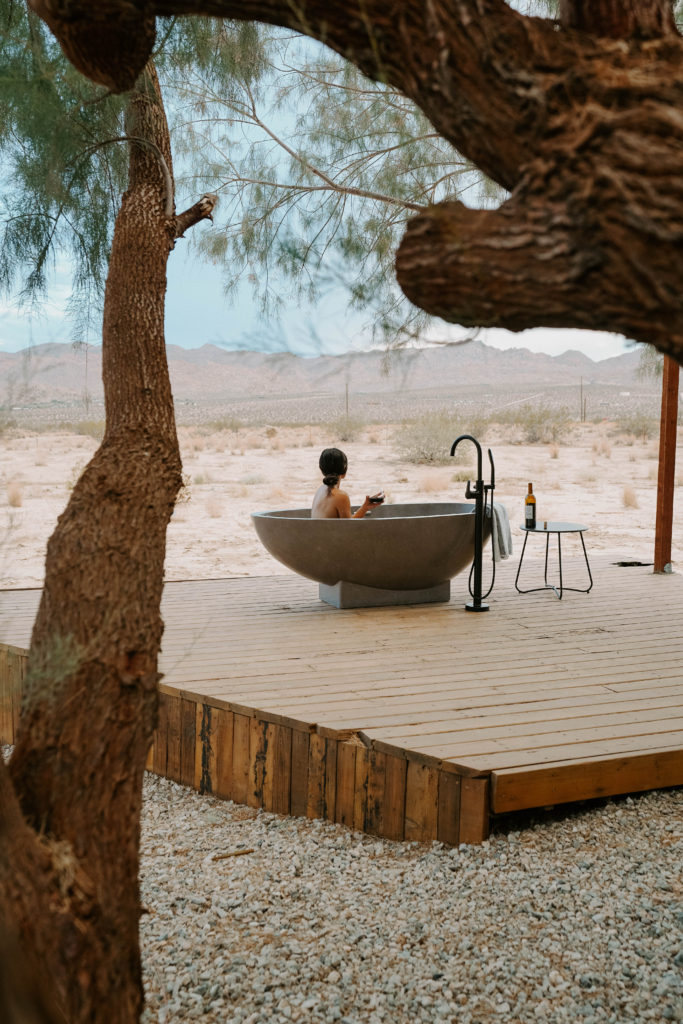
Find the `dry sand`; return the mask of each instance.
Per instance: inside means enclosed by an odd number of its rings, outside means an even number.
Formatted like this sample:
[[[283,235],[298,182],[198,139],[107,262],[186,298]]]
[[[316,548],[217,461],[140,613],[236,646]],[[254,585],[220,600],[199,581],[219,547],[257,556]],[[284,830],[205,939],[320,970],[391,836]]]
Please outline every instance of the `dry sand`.
[[[475,459],[468,453],[464,463],[441,466],[418,466],[401,459],[392,426],[365,427],[354,441],[342,442],[316,427],[267,427],[213,432],[207,427],[181,428],[180,435],[187,489],[173,516],[168,535],[167,578],[171,580],[288,573],[261,547],[250,521],[250,511],[308,506],[320,479],[317,464],[320,448],[336,443],[348,453],[350,467],[345,485],[354,503],[383,486],[389,501],[462,501],[466,484],[459,478],[466,472],[476,475]],[[527,482],[533,480],[539,519],[579,521],[590,528],[585,540],[589,551],[603,551],[617,559],[653,560],[658,443],[617,436],[611,423],[575,424],[564,444],[553,445],[508,444],[504,435],[486,437],[496,462],[496,499],[506,505],[511,519],[516,556],[521,549],[519,530]],[[93,438],[66,433],[9,432],[0,440],[0,588],[41,586],[45,546],[76,479],[98,445]],[[679,500],[674,517],[673,561],[680,563],[683,555],[683,505]],[[485,454],[484,477],[488,480],[488,460]]]

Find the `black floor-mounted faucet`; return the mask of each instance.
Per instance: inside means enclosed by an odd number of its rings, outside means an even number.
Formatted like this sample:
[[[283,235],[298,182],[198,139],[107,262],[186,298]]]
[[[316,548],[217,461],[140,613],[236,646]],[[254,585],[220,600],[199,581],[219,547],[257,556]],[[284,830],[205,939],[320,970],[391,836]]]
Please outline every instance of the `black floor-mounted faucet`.
[[[482,451],[480,443],[470,434],[462,434],[454,441],[449,454],[453,456],[459,443],[465,440],[472,441],[477,448],[477,479],[473,489],[468,479],[465,495],[468,499],[475,498],[475,527],[473,573],[473,588],[470,584],[470,593],[473,600],[465,606],[467,611],[480,612],[489,611],[489,605],[482,602],[482,575],[484,520],[486,499],[486,493],[490,491],[491,497],[495,487],[495,470],[491,449],[487,449],[491,468],[491,481],[489,485],[484,484],[482,476]]]

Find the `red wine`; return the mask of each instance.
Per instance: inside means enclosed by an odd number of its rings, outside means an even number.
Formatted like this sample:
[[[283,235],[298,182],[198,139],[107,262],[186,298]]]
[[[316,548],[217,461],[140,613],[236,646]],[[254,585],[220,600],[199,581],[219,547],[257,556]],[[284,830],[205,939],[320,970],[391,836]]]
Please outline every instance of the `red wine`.
[[[525,499],[525,526],[530,529],[536,529],[536,499],[533,493],[532,483],[528,483],[528,493]]]

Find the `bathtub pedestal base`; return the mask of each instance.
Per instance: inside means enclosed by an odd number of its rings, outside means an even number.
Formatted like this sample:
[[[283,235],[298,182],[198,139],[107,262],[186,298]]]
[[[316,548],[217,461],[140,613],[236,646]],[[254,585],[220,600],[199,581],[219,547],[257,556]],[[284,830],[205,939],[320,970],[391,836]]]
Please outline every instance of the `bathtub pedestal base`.
[[[321,600],[337,608],[374,607],[444,602],[450,601],[450,580],[432,587],[414,590],[398,590],[369,587],[342,581],[334,585],[319,584],[319,595]]]

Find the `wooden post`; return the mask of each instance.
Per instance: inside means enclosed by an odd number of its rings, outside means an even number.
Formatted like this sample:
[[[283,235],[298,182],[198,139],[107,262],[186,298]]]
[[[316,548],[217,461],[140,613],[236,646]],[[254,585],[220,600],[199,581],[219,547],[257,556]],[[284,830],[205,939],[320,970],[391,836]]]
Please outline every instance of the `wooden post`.
[[[671,558],[677,427],[679,374],[679,364],[669,357],[665,355],[663,369],[658,479],[655,533],[654,564],[654,573],[671,572]]]

